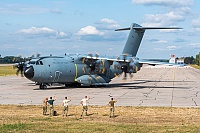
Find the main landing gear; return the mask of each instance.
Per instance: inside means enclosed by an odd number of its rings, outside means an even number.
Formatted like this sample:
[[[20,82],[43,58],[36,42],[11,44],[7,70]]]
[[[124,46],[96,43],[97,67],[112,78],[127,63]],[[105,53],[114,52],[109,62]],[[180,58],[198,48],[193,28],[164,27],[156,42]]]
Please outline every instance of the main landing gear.
[[[47,85],[42,83],[39,85],[40,90],[41,89],[47,89]]]
[[[81,84],[79,83],[69,83],[71,84],[66,83],[65,86],[66,87],[81,87]]]
[[[79,83],[65,83],[65,87],[78,87],[76,88],[81,87],[81,84]],[[50,86],[52,86],[52,84],[44,83],[40,83],[39,86],[40,89],[47,89],[47,85]]]

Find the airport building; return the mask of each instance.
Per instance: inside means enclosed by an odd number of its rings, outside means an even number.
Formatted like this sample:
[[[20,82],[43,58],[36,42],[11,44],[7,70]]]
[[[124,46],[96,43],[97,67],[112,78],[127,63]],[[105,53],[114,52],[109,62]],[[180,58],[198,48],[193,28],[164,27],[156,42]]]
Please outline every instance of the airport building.
[[[176,58],[174,54],[171,54],[171,56],[169,62],[170,63],[180,64],[184,64],[184,60],[185,58],[184,57],[178,58]]]
[[[176,63],[176,59],[174,54],[171,54],[171,56],[169,60],[169,63]]]
[[[186,58],[182,57],[177,59],[177,64],[184,64],[184,59]]]

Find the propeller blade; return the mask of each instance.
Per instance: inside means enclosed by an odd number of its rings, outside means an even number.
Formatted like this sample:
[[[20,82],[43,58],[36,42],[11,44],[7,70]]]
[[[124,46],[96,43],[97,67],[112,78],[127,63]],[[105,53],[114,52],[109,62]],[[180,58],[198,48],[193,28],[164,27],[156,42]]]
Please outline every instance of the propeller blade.
[[[133,74],[131,73],[129,73],[131,80],[133,78]]]

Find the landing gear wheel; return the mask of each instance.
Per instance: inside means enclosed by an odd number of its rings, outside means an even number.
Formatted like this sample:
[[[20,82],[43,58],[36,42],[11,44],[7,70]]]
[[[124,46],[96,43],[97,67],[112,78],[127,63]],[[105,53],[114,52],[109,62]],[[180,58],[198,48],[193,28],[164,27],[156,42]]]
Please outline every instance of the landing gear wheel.
[[[81,84],[79,83],[69,83],[71,84],[67,83],[69,84],[65,84],[65,87],[81,87]]]
[[[69,88],[67,87],[72,87],[72,84],[65,84],[65,87]]]
[[[47,89],[47,85],[43,84],[40,84],[39,88],[42,89]]]

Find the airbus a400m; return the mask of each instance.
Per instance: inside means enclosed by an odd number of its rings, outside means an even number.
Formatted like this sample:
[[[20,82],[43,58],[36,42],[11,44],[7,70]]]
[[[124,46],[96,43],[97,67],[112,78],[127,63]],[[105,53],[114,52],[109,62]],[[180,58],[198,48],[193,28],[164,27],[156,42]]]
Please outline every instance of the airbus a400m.
[[[146,29],[181,29],[177,27],[143,27],[135,23],[133,23],[130,28],[117,29],[116,31],[125,30],[130,30],[130,32],[126,43],[121,55],[112,58],[99,56],[98,54],[88,54],[84,55],[78,54],[67,55],[62,57],[56,56],[52,56],[42,57],[38,58],[35,62],[30,65],[27,65],[24,71],[25,77],[35,82],[40,83],[40,89],[45,89],[49,85],[56,83],[64,84],[66,86],[73,86],[77,87],[83,85],[91,86],[106,85],[115,77],[120,74],[124,73],[124,78],[126,78],[128,74],[133,75],[131,74],[135,73],[140,70],[140,69],[144,63],[153,65],[160,64],[159,62],[154,62],[139,60],[136,56],[138,50],[142,39]]]

